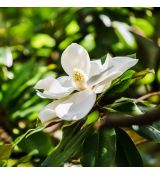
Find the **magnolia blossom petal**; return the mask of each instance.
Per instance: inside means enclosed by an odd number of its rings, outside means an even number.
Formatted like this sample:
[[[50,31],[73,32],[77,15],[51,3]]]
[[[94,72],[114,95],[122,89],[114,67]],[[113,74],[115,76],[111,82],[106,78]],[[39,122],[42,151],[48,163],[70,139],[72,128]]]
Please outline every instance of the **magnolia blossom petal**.
[[[80,69],[87,75],[89,75],[90,67],[90,59],[87,51],[81,46],[75,43],[73,43],[67,47],[62,54],[61,59],[61,63],[63,68],[68,75],[72,76],[73,69],[78,68],[76,69]]]
[[[59,79],[59,81],[56,79],[50,76],[48,77],[47,77],[37,82],[37,83],[34,88],[37,90],[37,96],[38,94],[41,98],[58,99],[59,99],[67,96],[73,92],[74,90],[74,88],[70,82],[69,84],[69,79],[65,78],[62,79],[66,81],[61,82],[63,81]],[[42,92],[38,91],[40,90],[45,90]],[[68,85],[67,83],[68,81]],[[66,86],[63,86],[64,85]]]
[[[94,76],[102,72],[103,67],[102,66],[101,60],[93,60],[95,61],[91,61],[91,66],[89,78],[90,77]]]
[[[93,86],[103,81],[108,79],[108,78],[112,80],[115,79],[120,76],[127,70],[134,66],[138,61],[138,59],[134,59],[127,57],[116,57],[114,58],[108,57],[105,63],[105,67],[103,64],[103,71],[101,73],[90,78],[88,82],[89,86]]]
[[[57,117],[55,111],[55,107],[63,101],[65,99],[61,100],[63,99],[59,100],[56,100],[53,102],[49,104],[43,109],[41,110],[38,116],[42,123],[45,123],[51,120],[52,120]]]
[[[111,82],[112,81],[121,75],[121,72],[115,71],[117,72],[113,72],[109,74],[108,74],[107,70],[106,72],[103,72],[95,76],[94,76],[88,81],[88,85],[91,87],[92,87],[99,84],[100,83],[104,81]]]
[[[47,77],[43,79],[38,81],[34,87],[36,89],[46,89],[44,90],[48,89],[48,88],[55,79],[56,78],[54,78],[50,76]]]
[[[68,76],[60,76],[62,77],[58,77],[57,79],[62,86],[65,87],[72,87],[72,81],[70,77]]]
[[[86,116],[92,108],[95,103],[96,99],[96,95],[93,91],[89,90],[83,90],[85,91],[78,92],[72,95],[62,99],[58,100],[56,100],[48,105],[40,112],[38,116],[42,123],[45,123],[57,117],[58,117],[65,120],[78,120]]]
[[[97,94],[102,93],[102,92],[110,87],[112,81],[104,80],[104,81],[98,84],[94,87],[94,92]]]
[[[71,120],[78,120],[86,116],[92,108],[95,103],[96,99],[96,95],[94,91],[86,89],[88,90],[81,91],[74,94],[70,96],[55,108],[56,115],[61,118],[61,119],[70,121]]]
[[[128,57],[116,57],[112,58],[111,57],[107,58],[106,62],[108,69],[109,67],[112,68],[108,70],[108,74],[112,72],[119,71],[120,71],[122,75],[125,71],[126,71],[132,67],[137,64],[138,60],[139,59],[135,59]]]

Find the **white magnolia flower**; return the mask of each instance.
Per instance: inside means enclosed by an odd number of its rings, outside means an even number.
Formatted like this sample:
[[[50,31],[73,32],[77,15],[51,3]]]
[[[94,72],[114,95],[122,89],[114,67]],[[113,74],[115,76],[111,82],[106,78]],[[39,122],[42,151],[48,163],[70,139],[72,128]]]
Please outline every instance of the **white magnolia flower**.
[[[92,108],[95,103],[96,99],[96,94],[101,93],[110,86],[112,81],[121,75],[127,70],[136,64],[139,60],[126,57],[113,57],[115,58],[108,57],[102,66],[101,60],[90,61],[90,58],[86,50],[81,46],[75,43],[73,43],[66,48],[61,57],[61,63],[63,68],[68,75],[60,77],[56,79],[50,76],[43,79],[38,82],[35,86],[37,93],[40,97],[45,98],[54,99],[54,101],[45,107],[39,114],[40,120],[44,123],[56,117],[58,117],[64,120],[78,120],[86,116]]]

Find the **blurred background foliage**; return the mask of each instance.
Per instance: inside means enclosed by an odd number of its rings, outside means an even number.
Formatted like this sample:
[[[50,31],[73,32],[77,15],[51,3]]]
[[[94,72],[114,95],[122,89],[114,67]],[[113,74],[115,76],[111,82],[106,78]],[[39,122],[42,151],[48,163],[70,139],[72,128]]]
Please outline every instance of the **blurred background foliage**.
[[[58,76],[64,74],[60,62],[60,56],[62,52],[70,43],[75,42],[80,44],[87,49],[92,59],[100,58],[108,53],[114,56],[135,54],[139,61],[134,70],[140,71],[148,68],[153,69],[156,73],[150,72],[142,79],[133,84],[128,90],[120,94],[119,93],[109,94],[106,103],[109,104],[118,98],[123,97],[137,98],[147,93],[160,90],[160,21],[160,10],[156,8],[97,8],[0,8],[0,47],[10,47],[13,55],[13,66],[8,66],[1,61],[0,62],[0,88],[0,145],[13,142],[18,136],[26,132],[28,129],[35,128],[37,124],[37,114],[48,102],[48,100],[42,100],[36,94],[33,86],[39,79],[48,75]],[[14,148],[14,150],[10,156],[10,152],[5,153],[0,146],[0,152],[4,157],[11,157],[5,162],[3,157],[0,158],[1,165],[6,166],[39,166],[44,157],[57,145],[61,136],[61,131],[51,132],[55,128],[48,130],[42,131],[31,136]],[[145,166],[160,166],[160,145],[155,143],[148,142],[137,145],[143,158]],[[150,97],[149,101],[155,104],[159,104],[160,100],[158,95]]]

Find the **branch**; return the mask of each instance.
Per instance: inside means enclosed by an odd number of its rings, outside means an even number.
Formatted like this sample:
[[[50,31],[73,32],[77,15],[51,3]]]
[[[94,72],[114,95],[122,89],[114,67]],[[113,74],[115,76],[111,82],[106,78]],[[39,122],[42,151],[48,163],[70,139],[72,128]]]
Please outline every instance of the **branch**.
[[[160,96],[160,91],[156,92],[153,92],[145,95],[141,97],[136,100],[136,103],[144,100],[156,95]]]
[[[151,125],[153,122],[158,121],[160,120],[160,108],[147,112],[144,114],[136,116],[131,116],[129,117],[117,115],[106,116],[106,115],[101,118],[95,125],[96,128],[100,128],[102,127],[106,128],[115,127],[128,127],[134,125]]]

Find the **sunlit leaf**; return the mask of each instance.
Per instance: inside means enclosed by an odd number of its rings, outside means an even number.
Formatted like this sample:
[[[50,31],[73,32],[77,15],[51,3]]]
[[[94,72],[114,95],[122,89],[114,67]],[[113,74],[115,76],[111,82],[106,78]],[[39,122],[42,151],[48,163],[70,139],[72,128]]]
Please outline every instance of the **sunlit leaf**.
[[[0,162],[2,160],[6,160],[10,157],[12,149],[13,148],[11,144],[3,144],[5,145],[0,145]]]

